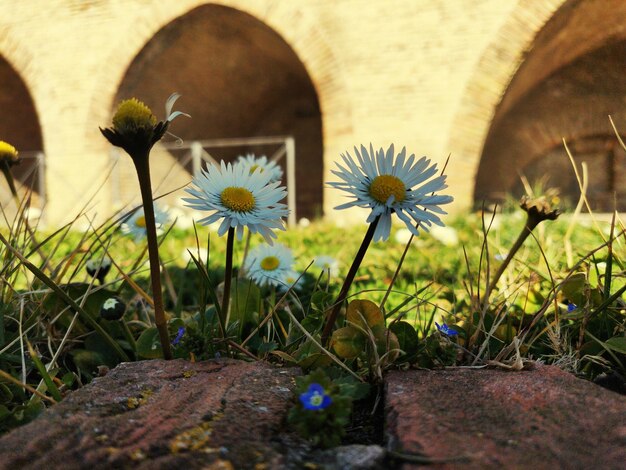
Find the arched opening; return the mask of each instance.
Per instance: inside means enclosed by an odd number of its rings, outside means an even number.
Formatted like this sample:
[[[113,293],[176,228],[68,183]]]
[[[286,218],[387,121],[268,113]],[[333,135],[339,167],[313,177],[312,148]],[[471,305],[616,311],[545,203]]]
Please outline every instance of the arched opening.
[[[295,137],[296,203],[298,217],[313,217],[321,214],[322,201],[323,149],[321,115],[316,91],[304,66],[292,49],[277,33],[253,16],[232,8],[210,4],[197,8],[171,22],[157,33],[138,54],[129,68],[120,86],[116,101],[133,96],[138,97],[155,110],[161,110],[166,98],[175,91],[182,95],[177,108],[189,113],[193,119],[180,118],[173,127],[176,134],[187,142],[246,137],[291,136]],[[275,149],[256,144],[208,149],[214,158],[229,160],[248,152],[271,157]],[[280,162],[284,169],[287,162],[283,158]],[[180,156],[173,150],[172,155]]]
[[[20,76],[7,60],[0,56],[0,110],[0,139],[10,143],[18,149],[22,160],[20,164],[12,168],[12,172],[17,181],[26,188],[32,188],[34,194],[43,195],[44,190],[42,182],[44,176],[39,174],[39,170],[42,166],[43,144],[42,134],[39,121],[32,98],[24,82]],[[10,193],[4,182],[0,186],[0,201],[5,202],[11,199]]]
[[[565,137],[577,162],[587,161],[589,171],[589,198],[593,211],[613,210],[613,194],[617,195],[618,209],[626,207],[626,191],[622,189],[622,174],[626,172],[626,158],[617,143],[607,115],[612,115],[617,125],[626,131],[626,78],[622,72],[626,63],[626,33],[617,19],[626,16],[626,4],[618,0],[602,2],[583,2],[572,0],[562,6],[538,34],[530,51],[511,82],[497,109],[484,145],[477,176],[474,196],[476,203],[502,201],[506,194],[521,195],[520,174],[532,182],[542,178],[548,186],[559,187],[565,197],[576,202],[579,192],[573,170],[561,141]]]

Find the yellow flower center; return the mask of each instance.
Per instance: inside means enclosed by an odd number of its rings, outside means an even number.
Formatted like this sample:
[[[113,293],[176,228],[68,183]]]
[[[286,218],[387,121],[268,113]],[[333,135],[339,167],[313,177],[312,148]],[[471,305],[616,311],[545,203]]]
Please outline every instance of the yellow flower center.
[[[323,403],[323,399],[325,397],[321,394],[317,392],[315,392],[310,398],[310,404],[316,407],[318,407]]]
[[[277,257],[273,256],[268,256],[263,259],[260,263],[261,268],[267,271],[272,271],[278,268],[280,264],[280,260]]]
[[[145,216],[142,215],[142,216],[137,217],[136,221],[135,219],[135,224],[137,227],[144,228],[146,227],[146,223]]]
[[[255,199],[252,193],[248,189],[240,187],[227,187],[222,192],[220,197],[222,204],[232,211],[239,212],[250,212],[255,206]]]
[[[132,98],[121,102],[113,118],[113,127],[117,132],[122,133],[131,131],[135,131],[139,129],[150,129],[156,125],[157,121],[150,108],[136,98]]]
[[[265,169],[256,164],[255,164],[251,166],[250,169],[249,173],[252,174],[259,168],[260,168],[260,172],[261,174],[264,170]]]
[[[0,141],[0,160],[7,160],[15,163],[18,159],[18,153],[15,147],[3,141]]]
[[[398,177],[391,175],[378,175],[372,182],[369,188],[369,194],[376,200],[382,203],[386,203],[390,196],[394,195],[395,202],[401,202],[405,199],[406,191],[404,183]]]

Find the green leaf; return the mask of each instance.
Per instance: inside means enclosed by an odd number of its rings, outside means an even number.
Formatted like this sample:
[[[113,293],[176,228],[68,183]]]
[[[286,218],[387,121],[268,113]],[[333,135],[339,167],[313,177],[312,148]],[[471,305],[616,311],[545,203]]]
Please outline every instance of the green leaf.
[[[150,327],[143,331],[137,341],[137,353],[141,358],[152,359],[164,357],[163,356],[162,350],[160,342],[159,333],[156,327]]]
[[[619,353],[626,354],[626,337],[622,336],[615,336],[605,341],[605,345],[610,349]]]
[[[4,405],[0,405],[0,421],[8,417],[12,414],[10,410]]]
[[[406,362],[404,361],[412,362],[416,355],[418,350],[419,342],[418,334],[411,324],[405,321],[399,321],[391,324],[389,329],[395,334],[398,340],[400,349],[406,354],[401,357],[401,362]]]
[[[231,289],[231,306],[229,316],[229,322],[239,322],[239,332],[238,336],[241,336],[247,325],[258,323],[258,315],[261,309],[261,294],[260,290],[255,283],[247,279],[240,279],[234,278]]]
[[[103,340],[102,336],[92,333],[85,338],[84,345],[84,349],[98,353],[104,362],[104,364],[111,368],[115,367],[120,361],[115,351],[108,342]]]
[[[303,370],[307,370],[320,367],[326,367],[330,365],[332,361],[328,355],[324,353],[315,353],[309,355],[298,361],[298,366],[300,366]]]
[[[306,370],[316,367],[324,367],[329,365],[332,361],[328,355],[320,350],[318,346],[310,340],[305,340],[298,348],[293,355],[300,367]],[[315,339],[319,341],[319,336]]]
[[[349,303],[346,316],[347,322],[357,325],[364,329],[378,327],[385,328],[385,323],[384,316],[378,305],[371,301],[355,299]],[[363,320],[365,320],[365,325]]]
[[[579,306],[585,304],[585,290],[588,285],[586,274],[582,272],[578,272],[573,274],[567,279],[561,283],[561,291],[567,299]]]
[[[61,380],[66,386],[71,387],[74,383],[76,379],[76,374],[73,372],[66,372],[68,373],[64,374]]]
[[[13,394],[9,388],[4,384],[0,384],[0,402],[4,403],[8,403],[12,400],[14,395]]]
[[[348,326],[336,330],[333,332],[330,343],[331,347],[339,357],[346,359],[353,359],[359,356],[363,352],[365,351],[367,341],[364,334],[356,328],[352,326]]]
[[[75,349],[70,352],[74,362],[79,371],[84,374],[90,376],[97,371],[98,366],[106,364],[104,360],[100,354],[96,352],[83,349]]]
[[[259,355],[263,355],[273,351],[277,349],[278,348],[278,344],[274,341],[269,341],[271,342],[264,342],[260,344],[257,351]]]

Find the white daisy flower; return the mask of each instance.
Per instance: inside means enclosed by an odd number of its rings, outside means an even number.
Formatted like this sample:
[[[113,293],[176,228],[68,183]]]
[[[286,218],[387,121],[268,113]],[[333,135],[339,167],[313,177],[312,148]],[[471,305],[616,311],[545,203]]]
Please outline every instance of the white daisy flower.
[[[339,272],[339,265],[338,261],[334,258],[330,256],[323,255],[317,257],[314,261],[314,266],[318,267],[325,273],[329,273],[331,277],[336,277]]]
[[[260,286],[270,285],[271,286],[279,286],[283,285],[285,276],[292,271],[292,267],[294,260],[292,252],[289,248],[281,244],[270,245],[264,244],[258,246],[249,253],[244,269],[248,277]]]
[[[202,224],[209,225],[222,219],[217,235],[222,236],[232,227],[236,229],[237,236],[241,240],[243,233],[243,228],[247,226],[251,233],[260,233],[270,245],[275,237],[274,229],[285,230],[282,218],[287,216],[289,212],[286,205],[278,202],[286,196],[286,190],[276,182],[271,182],[271,173],[256,171],[251,174],[243,165],[227,165],[222,161],[220,167],[211,165],[198,176],[193,178],[193,183],[198,187],[185,190],[194,197],[183,199],[189,207],[203,211],[210,211],[214,213],[198,221]]]
[[[451,247],[459,245],[459,240],[457,231],[451,227],[433,227],[430,232],[433,238],[442,243],[443,245]]]
[[[395,233],[394,238],[396,242],[400,244],[405,245],[408,243],[411,238],[412,234],[408,229],[404,228],[399,228]]]
[[[303,287],[304,281],[304,277],[301,277],[301,273],[291,270],[287,270],[280,281],[279,289],[282,291],[286,291],[291,288],[295,290],[299,290]]]
[[[136,243],[146,237],[146,222],[143,208],[139,208],[123,220],[121,227],[123,233],[134,237]],[[165,210],[156,205],[154,207],[155,222],[157,233],[162,230],[163,226],[169,221],[169,213]]]
[[[447,214],[438,206],[449,203],[454,199],[450,196],[431,194],[446,188],[445,175],[432,178],[437,172],[437,166],[424,156],[415,163],[415,155],[411,154],[407,160],[405,147],[394,159],[394,148],[393,143],[386,152],[381,148],[375,154],[371,144],[369,151],[362,145],[360,151],[355,147],[357,162],[347,153],[341,157],[346,166],[338,165],[338,170],[331,171],[344,181],[327,183],[329,185],[351,194],[354,200],[336,207],[336,209],[343,209],[355,206],[372,209],[366,221],[370,224],[380,217],[374,236],[374,240],[387,240],[390,233],[392,212],[397,214],[411,232],[418,236],[416,224],[425,229],[433,224],[444,225],[436,214]]]
[[[272,182],[281,181],[283,174],[283,170],[276,162],[269,160],[264,156],[257,157],[253,154],[248,154],[245,156],[239,156],[236,163],[245,167],[251,174],[258,170],[261,172],[268,172],[271,176],[270,181]]]

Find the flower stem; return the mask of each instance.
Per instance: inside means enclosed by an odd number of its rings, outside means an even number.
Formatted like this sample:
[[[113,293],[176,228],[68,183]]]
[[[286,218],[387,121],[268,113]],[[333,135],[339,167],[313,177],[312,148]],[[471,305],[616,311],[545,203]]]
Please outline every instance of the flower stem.
[[[122,331],[124,335],[124,336],[131,347],[133,352],[136,358],[137,351],[137,348],[135,339],[125,319],[123,318],[121,319]]]
[[[509,252],[490,283],[484,297],[484,302],[485,306],[489,302],[489,298],[493,290],[495,289],[500,278],[517,252],[521,247],[526,239],[537,225],[541,221],[529,215],[525,225]]]
[[[224,289],[222,301],[222,306],[220,312],[220,319],[224,333],[226,330],[226,321],[228,314],[230,299],[230,289],[232,277],[233,255],[233,250],[235,230],[233,226],[228,230],[226,252],[225,276],[224,283]]]
[[[135,165],[138,176],[145,218],[149,260],[156,326],[158,330],[164,358],[167,360],[172,359],[172,354],[170,342],[164,310],[160,277],[160,265],[158,251],[158,245],[155,219],[150,176],[149,155],[143,156],[134,156],[132,159]]]
[[[355,277],[359,267],[372,240],[380,218],[380,215],[370,224],[355,258],[351,266],[345,279],[339,294],[330,313],[327,318],[321,337],[321,342],[325,347],[329,338],[338,315],[341,309],[342,304],[346,300],[348,292]]]
[[[8,184],[19,215],[21,205],[15,184],[14,178],[11,171],[10,166],[5,162],[0,163],[0,168]],[[25,227],[29,234],[36,250],[44,261],[46,257],[41,251],[40,246],[36,239],[34,230],[30,226],[28,218],[24,212],[21,212],[21,216],[23,220]],[[28,202],[28,207],[31,205]]]

